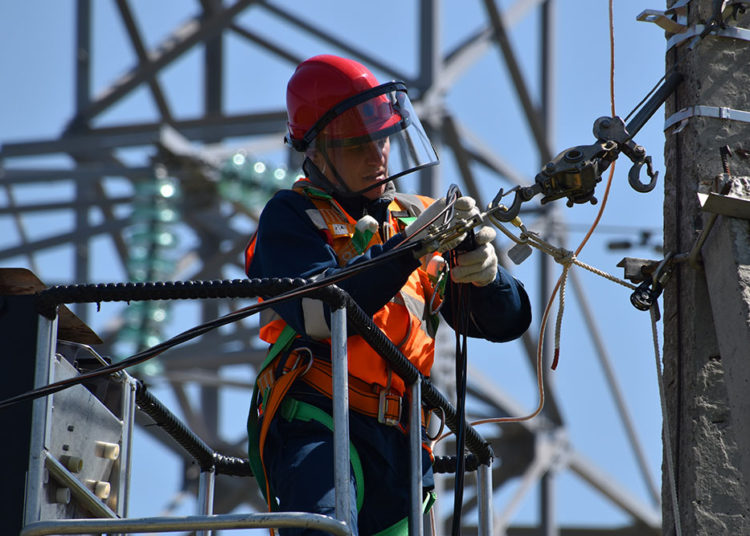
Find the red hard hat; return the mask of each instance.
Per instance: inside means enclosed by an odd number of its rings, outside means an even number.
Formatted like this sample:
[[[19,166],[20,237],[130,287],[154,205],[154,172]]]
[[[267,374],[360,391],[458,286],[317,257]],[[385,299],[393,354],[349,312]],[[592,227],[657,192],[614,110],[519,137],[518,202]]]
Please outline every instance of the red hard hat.
[[[319,120],[336,106],[349,99],[378,86],[378,82],[374,75],[363,65],[356,61],[332,55],[318,55],[300,63],[288,83],[286,101],[287,105],[289,140],[295,148],[303,151],[310,140],[303,141],[304,136]],[[335,137],[353,137],[387,127],[400,120],[401,116],[394,112],[388,100],[381,95],[364,103],[356,110],[351,108],[343,110],[337,115],[340,119],[335,126]]]

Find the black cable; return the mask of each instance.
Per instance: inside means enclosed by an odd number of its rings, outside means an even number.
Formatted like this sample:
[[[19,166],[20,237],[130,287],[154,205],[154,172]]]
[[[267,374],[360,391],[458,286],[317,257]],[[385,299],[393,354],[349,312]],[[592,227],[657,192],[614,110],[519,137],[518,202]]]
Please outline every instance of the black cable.
[[[461,532],[462,505],[463,501],[464,479],[466,468],[465,458],[466,438],[465,434],[466,412],[465,408],[467,385],[467,339],[469,316],[467,312],[469,308],[468,298],[469,294],[464,284],[454,284],[456,301],[452,305],[456,325],[455,334],[455,354],[456,408],[458,423],[456,429],[456,450],[454,488],[454,513],[452,521],[452,536],[458,536]],[[452,250],[449,254],[451,266],[455,266],[458,253]]]
[[[456,442],[455,474],[454,481],[454,512],[452,522],[452,536],[459,536],[461,532],[461,524],[464,482],[466,463],[464,452],[466,448],[466,414],[465,407],[467,383],[467,336],[469,329],[469,292],[464,284],[455,284],[451,282],[455,290],[452,294],[455,298],[451,305],[455,326],[455,352],[456,410],[458,422],[455,430]],[[471,229],[462,243],[448,253],[448,259],[450,268],[457,266],[457,257],[462,252],[474,250],[476,246],[474,233]],[[452,207],[461,194],[457,185],[453,184],[449,187],[446,199]]]
[[[366,261],[350,265],[339,273],[311,282],[301,278],[286,278],[276,279],[254,294],[256,296],[275,287],[291,289],[257,304],[243,308],[211,321],[198,325],[152,347],[114,364],[47,385],[7,399],[0,401],[0,410],[13,404],[49,395],[94,378],[115,373],[148,360],[179,344],[189,341],[207,332],[232,322],[238,321],[280,302],[296,298],[308,293],[343,280],[371,267],[411,251],[419,247],[420,242],[413,242]],[[218,287],[217,282],[207,282],[207,289],[200,285],[177,285],[179,292],[165,283],[122,285],[85,285],[81,287],[53,287],[38,294],[41,314],[54,317],[54,306],[60,303],[75,303],[101,301],[122,301],[134,299],[165,299],[158,296],[174,298],[186,298],[189,290],[204,294],[200,297],[212,297],[211,285]],[[262,280],[248,280],[246,286],[257,286]],[[222,295],[230,297],[225,291]]]
[[[148,391],[147,386],[140,381],[136,380],[135,400],[139,408],[151,418],[155,423],[169,434],[198,464],[202,472],[213,468],[217,474],[224,474],[232,476],[253,476],[249,461],[246,459],[223,455],[215,451],[173,414],[170,410]]]
[[[136,384],[135,399],[140,409],[150,417],[157,425],[163,429],[187,452],[197,461],[203,472],[213,467],[214,450],[186,426],[169,410],[149,392],[145,384],[137,380]]]
[[[433,472],[440,474],[447,474],[455,472],[456,464],[456,459],[452,456],[435,456],[433,463]],[[472,472],[476,471],[482,463],[481,463],[476,455],[470,453],[465,455],[464,468],[465,472]]]
[[[186,342],[216,328],[242,319],[279,302],[289,300],[338,282],[393,258],[418,249],[421,241],[411,241],[407,238],[391,250],[377,257],[348,266],[339,273],[310,282],[301,278],[285,278],[272,280],[279,284],[297,288],[267,299],[260,303],[240,309],[217,319],[201,324],[150,348],[114,364],[44,386],[1,401],[0,410],[16,403],[49,395],[91,379],[115,373],[148,360],[179,344]],[[161,282],[155,283],[92,285],[69,287],[57,286],[38,293],[38,306],[41,314],[54,319],[57,305],[61,303],[85,303],[107,301],[127,301],[141,299],[185,299],[191,297],[190,290],[207,290],[193,282],[175,282],[173,286]],[[447,197],[446,207],[422,228],[426,228],[440,217],[445,215],[445,222],[449,221],[453,214],[453,205],[457,198],[453,184]],[[204,292],[201,298],[216,297],[237,297],[226,293]],[[207,284],[220,288],[221,281],[212,281]]]

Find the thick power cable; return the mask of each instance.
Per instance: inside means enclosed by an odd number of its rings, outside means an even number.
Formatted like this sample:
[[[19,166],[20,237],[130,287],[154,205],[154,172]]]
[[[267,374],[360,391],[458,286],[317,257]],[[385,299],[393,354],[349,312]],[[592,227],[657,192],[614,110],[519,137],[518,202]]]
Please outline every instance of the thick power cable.
[[[255,297],[266,294],[279,294],[260,303],[245,307],[214,320],[194,327],[120,362],[44,386],[1,401],[0,409],[19,402],[52,394],[90,379],[114,373],[146,361],[177,345],[188,341],[214,329],[250,316],[277,303],[298,297],[343,280],[382,262],[386,262],[397,256],[406,254],[419,247],[419,242],[413,242],[363,262],[353,264],[337,274],[311,282],[301,278],[275,278],[263,280],[235,280],[230,282],[232,291],[226,281],[203,281],[131,283],[64,286],[57,286],[38,293],[37,304],[40,314],[52,319],[56,314],[56,306],[61,303],[98,303],[105,301],[246,297]]]
[[[234,457],[225,456],[216,452],[198,436],[176,417],[172,412],[150,393],[142,382],[136,380],[136,390],[135,399],[139,408],[150,417],[157,425],[163,429],[187,452],[197,461],[202,472],[214,468],[217,474],[225,474],[235,476],[253,476],[248,460]]]
[[[40,301],[45,306],[47,314],[53,314],[57,303],[84,303],[102,301],[123,301],[127,299],[158,299],[198,297],[250,297],[277,292],[283,293],[257,304],[239,310],[207,323],[197,326],[124,361],[77,376],[68,381],[55,383],[0,402],[0,409],[21,401],[48,395],[95,377],[111,374],[160,354],[171,347],[196,337],[214,328],[239,320],[273,304],[305,294],[324,301],[333,307],[346,307],[348,320],[352,327],[365,338],[370,345],[387,360],[395,372],[409,384],[421,380],[423,399],[428,407],[441,408],[447,425],[453,430],[457,430],[458,420],[456,411],[444,396],[439,392],[377,327],[371,318],[343,290],[331,285],[330,280],[343,276],[339,274],[324,282],[322,280],[311,283],[304,279],[241,280],[226,281],[192,282],[188,284],[166,284],[88,285],[68,287],[54,287],[39,294]],[[489,465],[494,456],[489,443],[470,427],[466,426],[466,447],[484,464]],[[399,250],[396,254],[407,254],[412,247],[419,247],[419,242]],[[377,258],[389,256],[385,254]]]

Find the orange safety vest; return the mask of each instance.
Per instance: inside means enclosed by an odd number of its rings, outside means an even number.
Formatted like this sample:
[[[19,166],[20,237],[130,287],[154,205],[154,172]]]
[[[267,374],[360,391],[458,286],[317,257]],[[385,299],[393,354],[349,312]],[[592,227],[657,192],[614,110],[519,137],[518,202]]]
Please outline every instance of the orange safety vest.
[[[435,287],[425,271],[420,267],[411,273],[406,283],[396,295],[372,317],[374,322],[424,376],[428,376],[434,360],[434,332],[428,308]],[[356,221],[344,211],[338,202],[325,192],[313,186],[308,179],[300,179],[292,186],[294,191],[309,198],[315,207],[307,210],[307,214],[335,251],[341,267],[359,254],[352,241],[355,230]],[[349,374],[370,384],[377,384],[399,395],[404,395],[405,385],[401,378],[391,374],[386,361],[359,336],[350,336],[347,341]],[[394,236],[402,227],[392,213],[412,209],[417,215],[433,201],[423,196],[396,193],[396,197],[389,207],[388,236]],[[260,338],[271,344],[275,343],[287,323],[270,308],[260,314]],[[246,249],[246,268],[250,265],[255,249],[255,236]],[[379,233],[375,233],[363,251],[382,242]]]

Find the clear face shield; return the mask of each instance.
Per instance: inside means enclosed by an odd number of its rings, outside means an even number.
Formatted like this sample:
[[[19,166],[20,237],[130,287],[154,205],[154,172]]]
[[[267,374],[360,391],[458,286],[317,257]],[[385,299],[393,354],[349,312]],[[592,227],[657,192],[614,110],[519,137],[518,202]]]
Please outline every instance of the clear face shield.
[[[373,199],[382,194],[385,184],[408,173],[438,164],[439,159],[410,102],[404,84],[400,82],[389,82],[366,91],[341,103],[329,111],[306,133],[304,141],[316,150],[315,163],[331,184],[346,195],[364,195]]]

